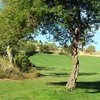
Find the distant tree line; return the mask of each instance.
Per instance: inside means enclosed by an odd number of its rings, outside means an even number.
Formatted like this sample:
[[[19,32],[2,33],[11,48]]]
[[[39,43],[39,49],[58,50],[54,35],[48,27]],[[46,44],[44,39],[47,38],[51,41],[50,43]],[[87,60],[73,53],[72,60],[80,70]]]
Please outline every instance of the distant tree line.
[[[94,46],[91,45],[89,46],[85,49],[86,54],[87,53],[95,52],[96,51]]]

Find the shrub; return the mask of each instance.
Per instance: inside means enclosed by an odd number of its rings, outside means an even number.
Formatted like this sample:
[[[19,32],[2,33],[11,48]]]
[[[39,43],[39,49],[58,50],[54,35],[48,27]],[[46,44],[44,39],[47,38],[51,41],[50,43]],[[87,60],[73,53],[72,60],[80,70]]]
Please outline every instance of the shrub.
[[[6,58],[8,57],[0,58],[0,78],[9,78],[14,79],[12,78],[16,79],[21,77],[22,78],[25,76],[22,76],[26,74],[23,74],[24,72],[28,74],[32,68],[30,68],[35,66],[31,64],[29,59],[28,58],[35,53],[36,53],[36,45],[32,42],[34,41],[23,41],[25,40],[22,41],[16,45],[12,47],[15,49],[12,49],[12,52],[14,57],[13,62],[14,60],[14,65],[11,66],[11,65],[7,59]],[[36,72],[35,68],[33,73],[31,73],[32,75],[32,77],[37,77],[38,75],[37,70]],[[0,50],[1,52],[1,48]],[[16,66],[18,67],[15,67]]]
[[[5,50],[0,47],[0,55],[5,55],[6,54]]]
[[[56,47],[57,46],[53,43],[47,43],[47,42],[44,44],[42,44],[39,46],[40,52],[45,53],[52,54],[54,51]]]
[[[8,61],[6,57],[0,57],[0,78],[4,78],[17,79],[23,79],[24,77],[20,71],[19,70],[19,69],[14,66],[11,65]]]
[[[70,53],[70,47],[66,46],[68,47],[62,47],[61,52],[59,52],[59,55],[69,55]]]
[[[40,75],[37,71],[36,68],[32,67],[29,67],[28,72],[27,70],[27,74],[26,72],[24,73],[19,70],[20,69],[15,66],[11,65],[10,64],[6,58],[7,57],[3,57],[1,58],[0,56],[0,78],[4,78],[15,79],[31,79],[36,78]],[[24,65],[24,64],[23,63],[23,65]],[[31,64],[31,66],[32,66],[32,65]]]
[[[0,59],[0,70],[5,70],[8,66],[9,68],[10,64],[6,56],[1,56]]]
[[[60,53],[59,51],[59,55],[65,55],[65,52],[61,51]]]
[[[91,45],[90,47],[89,45],[85,51],[87,53],[95,52],[95,47]]]
[[[3,78],[1,79],[5,78],[17,80],[22,79],[31,79],[36,78],[40,76],[40,72],[39,74],[35,68],[30,68],[30,72],[26,73],[24,73],[20,72],[18,68],[14,67],[8,67],[10,68],[2,69],[0,67],[0,78]]]
[[[28,58],[28,56],[24,55],[19,55],[21,54],[17,55],[14,57],[14,63],[18,68],[19,66],[20,71],[25,72],[29,71],[29,67],[30,68],[32,64],[30,62]]]
[[[36,78],[40,76],[40,73],[37,72],[36,68],[30,67],[29,72],[28,73],[24,73],[24,77],[27,79],[31,79]]]
[[[34,45],[28,45],[30,46],[26,46],[25,49],[25,54],[29,56],[31,56],[36,53],[36,46]]]
[[[32,41],[23,41],[19,42],[18,46],[19,44],[19,51],[18,49],[19,53],[29,56],[30,56],[36,53],[36,48],[37,50],[36,44]]]
[[[9,68],[4,69],[6,70],[0,69],[0,78],[4,78],[15,79],[24,79],[24,77],[22,73],[20,72],[18,68],[12,67],[7,67]]]

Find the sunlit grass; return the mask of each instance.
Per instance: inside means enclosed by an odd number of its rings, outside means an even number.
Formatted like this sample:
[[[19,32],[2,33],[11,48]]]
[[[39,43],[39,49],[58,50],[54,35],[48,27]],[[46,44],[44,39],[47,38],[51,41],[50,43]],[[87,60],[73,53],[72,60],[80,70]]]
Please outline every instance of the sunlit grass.
[[[68,91],[65,87],[67,81],[69,77],[69,73],[71,72],[71,57],[69,57],[58,55],[39,54],[38,54],[31,57],[30,58],[31,62],[35,64],[36,65],[38,70],[42,75],[40,78],[32,80],[21,80],[17,81],[9,80],[0,80],[0,100],[99,100],[100,98],[100,58],[98,57],[92,57],[80,56],[80,72],[77,83],[78,82],[76,90],[72,91]]]

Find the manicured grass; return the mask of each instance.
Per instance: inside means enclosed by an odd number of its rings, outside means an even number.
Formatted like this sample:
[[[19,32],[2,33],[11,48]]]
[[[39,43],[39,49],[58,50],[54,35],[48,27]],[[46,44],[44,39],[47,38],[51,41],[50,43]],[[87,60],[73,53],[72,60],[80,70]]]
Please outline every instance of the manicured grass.
[[[67,81],[69,77],[69,73],[71,72],[71,57],[69,57],[58,55],[39,54],[30,57],[30,61],[39,67],[37,67],[38,71],[43,75],[40,78],[32,80],[15,80],[17,81],[11,80],[0,80],[0,100],[100,100],[100,58],[98,57],[92,57],[80,56],[80,72],[77,83],[77,87],[76,90],[72,91],[68,91],[65,87]]]

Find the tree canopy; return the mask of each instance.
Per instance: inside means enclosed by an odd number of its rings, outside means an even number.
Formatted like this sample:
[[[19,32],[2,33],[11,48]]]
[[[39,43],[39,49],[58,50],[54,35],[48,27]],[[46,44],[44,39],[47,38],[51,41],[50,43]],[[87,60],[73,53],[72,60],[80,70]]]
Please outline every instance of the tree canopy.
[[[96,30],[99,26],[100,18],[100,2],[97,0],[62,0],[64,1],[58,0],[2,0],[2,5],[3,5],[2,9],[0,13],[0,36],[3,43],[7,44],[11,42],[13,43],[19,39],[27,35],[25,34],[29,34],[33,33],[36,27],[37,26],[43,34],[48,33],[53,34],[55,39],[57,40],[61,40],[64,42],[65,42],[72,39],[72,34],[76,27],[80,27],[80,41],[82,41],[82,38],[85,42],[91,36],[93,36],[94,35],[90,32],[92,28],[96,28]]]
[[[99,4],[98,0],[86,0],[88,1],[82,0],[62,0],[64,1],[56,0],[44,0],[44,1],[48,7],[49,11],[48,13],[47,11],[47,16],[45,16],[44,21],[45,19],[44,24],[41,25],[43,26],[41,30],[43,30],[42,32],[45,33],[48,31],[50,31],[47,33],[52,33],[57,40],[63,40],[60,42],[64,41],[62,42],[67,42],[69,40],[73,41],[73,37],[72,35],[75,30],[75,28],[79,28],[80,32],[79,39],[79,41],[83,41],[88,42],[90,41],[92,36],[93,36],[92,30],[93,28],[97,29],[99,27],[100,23],[100,2]],[[44,26],[44,30],[43,29]]]
[[[18,0],[2,0],[2,10],[0,12],[0,47],[1,45],[6,46],[10,44],[10,45],[15,44],[19,41],[18,40],[23,38],[29,34],[32,34],[37,23],[37,21],[35,17],[31,16],[30,10],[31,8],[31,1],[21,0],[22,1]]]

